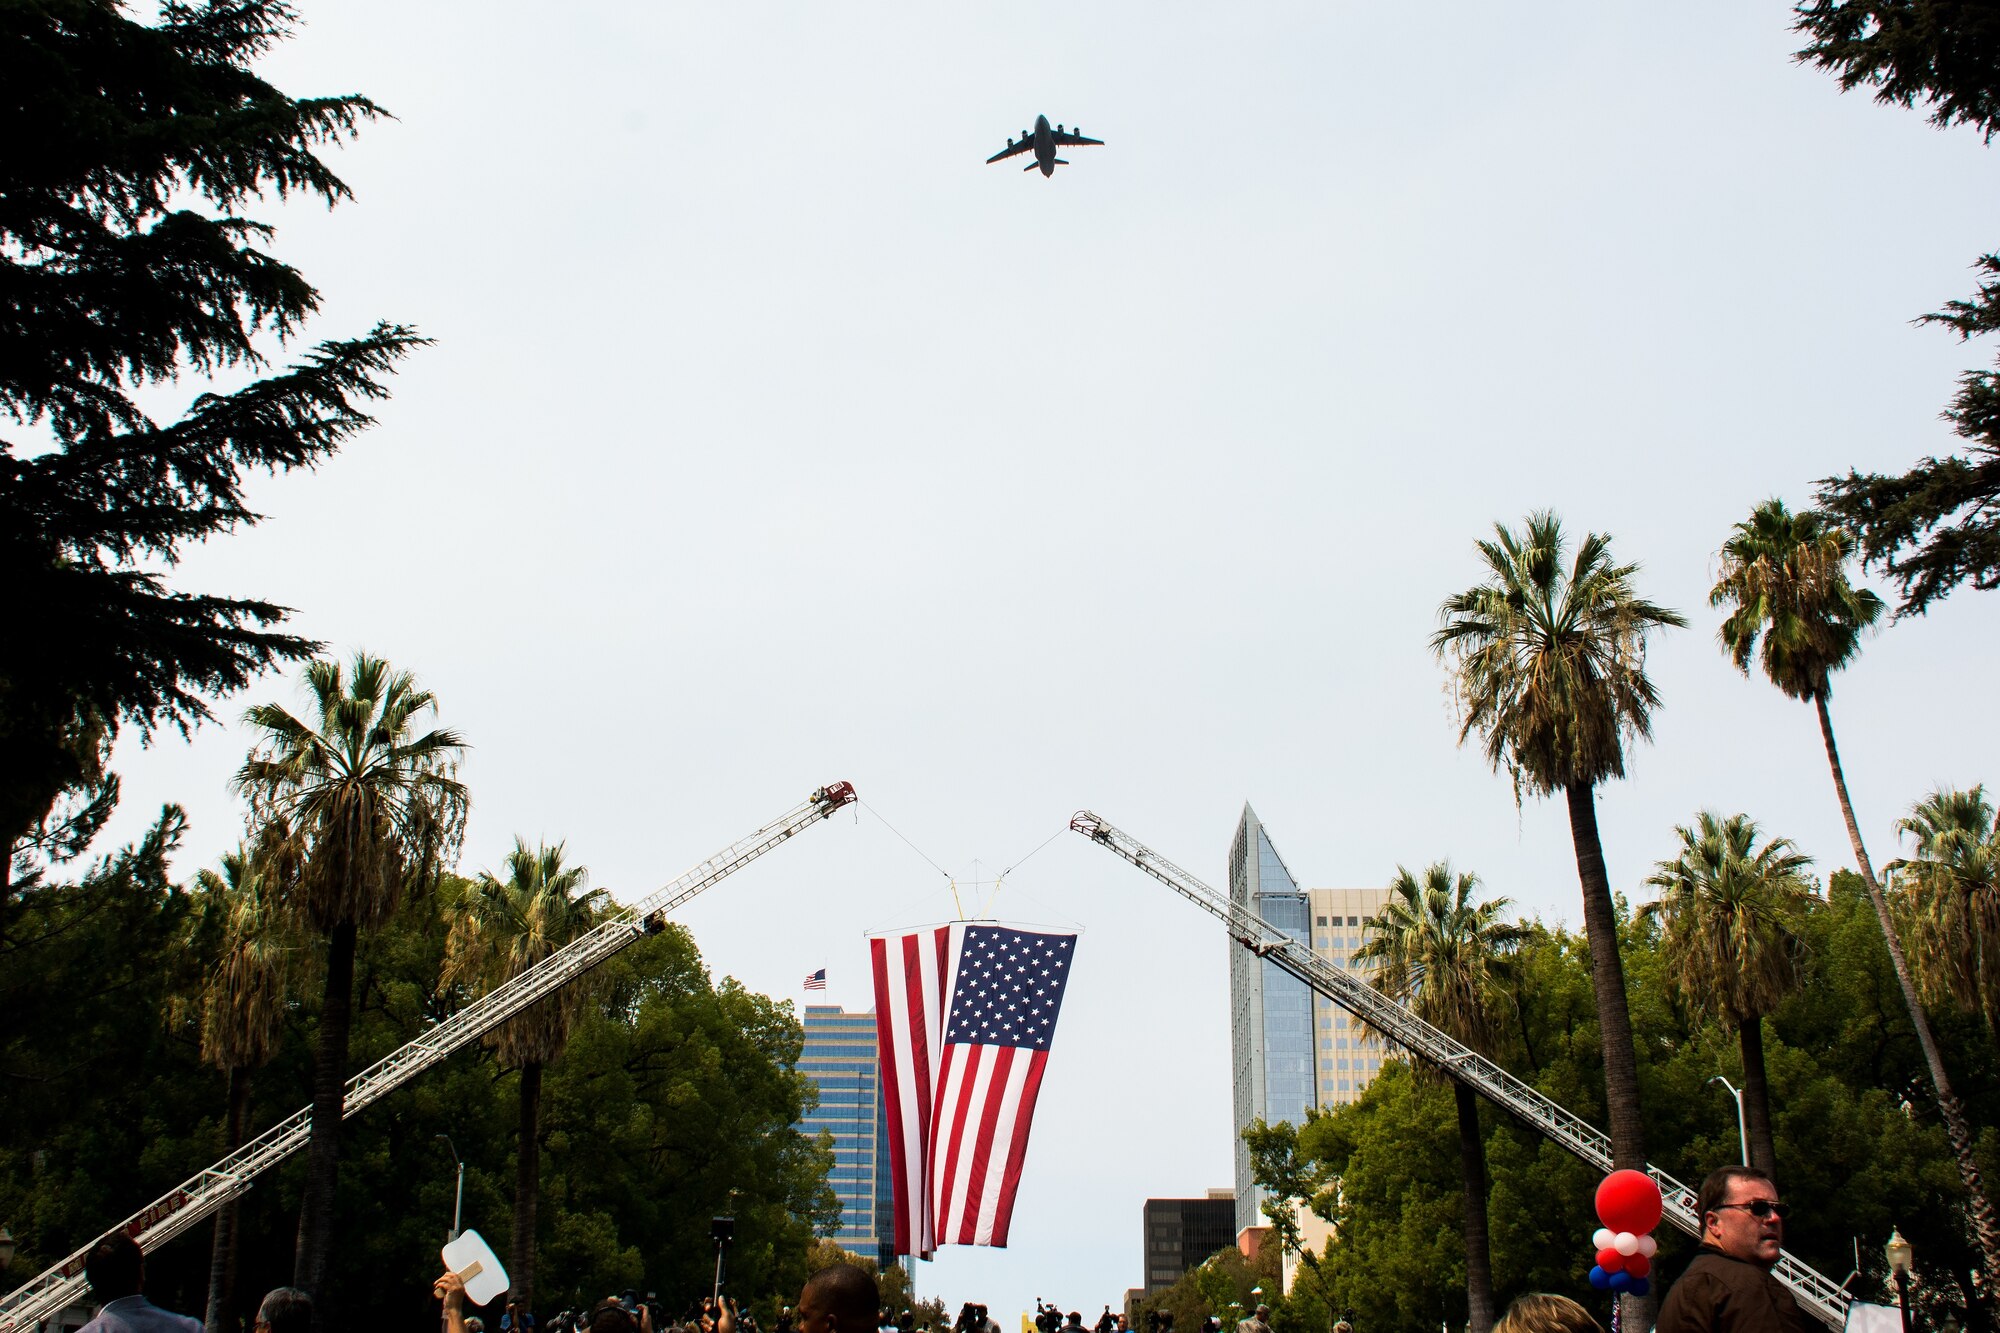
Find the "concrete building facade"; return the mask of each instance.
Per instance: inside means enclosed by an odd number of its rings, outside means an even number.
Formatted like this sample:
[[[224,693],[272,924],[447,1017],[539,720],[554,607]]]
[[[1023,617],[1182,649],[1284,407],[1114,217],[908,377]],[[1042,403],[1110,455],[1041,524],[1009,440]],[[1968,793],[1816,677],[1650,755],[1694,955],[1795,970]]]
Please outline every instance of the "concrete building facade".
[[[1242,1131],[1256,1119],[1302,1123],[1308,1110],[1352,1102],[1380,1067],[1382,1051],[1349,1014],[1267,960],[1255,957],[1232,939],[1229,948],[1235,1183],[1235,1230],[1263,1225],[1262,1194],[1256,1187]],[[1367,938],[1362,923],[1380,911],[1387,898],[1387,889],[1302,889],[1252,808],[1246,804],[1231,846],[1227,872],[1231,900],[1340,967],[1362,975],[1366,970],[1353,958]]]
[[[876,1260],[885,1267],[894,1262],[894,1201],[887,1146],[886,1106],[880,1088],[876,1018],[872,1011],[852,1013],[835,1006],[807,1005],[803,1013],[805,1040],[798,1066],[819,1088],[819,1105],[802,1119],[797,1128],[811,1137],[824,1130],[832,1135],[835,1164],[829,1179],[841,1205],[840,1225],[831,1237],[846,1249]]]

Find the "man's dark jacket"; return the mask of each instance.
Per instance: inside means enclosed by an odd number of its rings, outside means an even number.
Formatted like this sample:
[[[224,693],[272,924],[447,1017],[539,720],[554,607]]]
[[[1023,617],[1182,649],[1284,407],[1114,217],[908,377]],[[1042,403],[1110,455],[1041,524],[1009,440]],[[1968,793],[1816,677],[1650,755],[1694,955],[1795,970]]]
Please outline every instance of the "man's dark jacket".
[[[1814,1333],[1814,1324],[1798,1307],[1792,1293],[1760,1264],[1737,1259],[1705,1244],[1667,1293],[1657,1325],[1657,1333]]]

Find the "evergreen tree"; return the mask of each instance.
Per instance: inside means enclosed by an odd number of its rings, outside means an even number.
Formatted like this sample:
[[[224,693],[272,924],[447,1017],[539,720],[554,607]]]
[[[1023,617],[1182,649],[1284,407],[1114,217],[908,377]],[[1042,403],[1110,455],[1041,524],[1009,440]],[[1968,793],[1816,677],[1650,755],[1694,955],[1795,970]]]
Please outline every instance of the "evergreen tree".
[[[294,16],[280,0],[169,0],[155,26],[132,20],[115,0],[24,0],[0,7],[0,202],[0,416],[17,428],[0,440],[0,586],[8,590],[8,621],[0,641],[0,933],[19,853],[45,848],[50,824],[109,804],[103,759],[120,726],[187,729],[210,715],[206,699],[241,687],[272,663],[306,657],[317,645],[274,629],[289,612],[268,600],[175,592],[157,571],[194,542],[257,520],[241,493],[247,473],[315,466],[371,421],[363,406],[384,395],[383,376],[420,340],[410,328],[383,322],[361,337],[323,342],[287,367],[271,366],[272,349],[296,337],[320,300],[304,276],[265,250],[273,232],[244,211],[267,193],[339,202],[351,192],[315,153],[383,112],[364,96],[294,99],[250,72],[250,61],[287,33]],[[139,391],[225,370],[265,372],[230,393],[201,392],[177,419],[157,420],[139,405]]]
[[[1822,480],[1818,501],[1860,536],[1864,560],[1895,578],[1901,593],[1900,614],[1916,614],[1962,583],[1989,590],[2000,586],[2000,374],[1967,371],[1946,417],[1969,445],[1963,454],[1925,458],[1901,475],[1850,472]],[[1941,128],[1967,124],[1991,140],[2000,129],[2000,13],[1986,0],[1805,0],[1795,10],[1795,28],[1810,39],[1798,58],[1835,74],[1844,90],[1871,88],[1878,102],[1926,110],[1932,123]],[[1965,338],[2000,328],[2000,254],[1988,254],[1978,263],[1986,278],[1971,301],[1955,301],[1921,322],[1945,324]]]

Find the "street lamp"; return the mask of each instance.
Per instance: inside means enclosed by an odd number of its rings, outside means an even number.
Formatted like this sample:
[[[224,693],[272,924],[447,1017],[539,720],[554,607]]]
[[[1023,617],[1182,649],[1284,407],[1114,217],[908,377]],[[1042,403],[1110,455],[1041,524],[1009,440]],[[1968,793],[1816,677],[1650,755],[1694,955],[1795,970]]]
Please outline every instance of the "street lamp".
[[[457,1239],[461,1231],[461,1216],[464,1178],[464,1166],[449,1135],[439,1132],[434,1137],[445,1142],[456,1164],[457,1174],[453,1219],[448,1241]]]
[[[1902,1333],[1910,1333],[1910,1319],[1908,1303],[1908,1280],[1913,1258],[1913,1248],[1897,1229],[1892,1227],[1892,1234],[1885,1246],[1885,1255],[1897,1289],[1902,1329]]]
[[[1706,1081],[1710,1084],[1720,1083],[1732,1096],[1735,1102],[1739,1128],[1739,1138],[1742,1164],[1746,1166],[1752,1164],[1747,1137],[1747,1124],[1745,1116],[1743,1093],[1720,1074]]]

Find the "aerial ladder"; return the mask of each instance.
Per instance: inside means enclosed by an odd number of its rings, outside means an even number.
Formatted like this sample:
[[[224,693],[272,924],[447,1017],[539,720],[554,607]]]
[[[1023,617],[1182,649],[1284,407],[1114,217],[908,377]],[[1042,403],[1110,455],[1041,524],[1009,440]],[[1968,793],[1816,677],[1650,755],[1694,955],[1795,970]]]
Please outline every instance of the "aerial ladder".
[[[1223,922],[1234,940],[1340,1006],[1397,1045],[1472,1088],[1502,1110],[1602,1172],[1615,1168],[1608,1136],[1475,1051],[1417,1017],[1383,993],[1312,952],[1308,944],[1281,931],[1090,811],[1079,811],[1069,826],[1147,873]],[[1772,1273],[1791,1290],[1801,1307],[1835,1329],[1843,1329],[1850,1299],[1841,1286],[1789,1255],[1782,1254]],[[1696,1192],[1650,1163],[1645,1170],[1661,1189],[1664,1218],[1691,1236],[1701,1235]]]
[[[851,783],[839,782],[816,789],[801,805],[702,862],[638,903],[621,909],[577,940],[431,1027],[428,1031],[347,1080],[342,1118],[351,1117],[444,1060],[506,1020],[593,969],[641,937],[664,930],[667,915],[713,885],[857,799]],[[113,1228],[132,1235],[147,1252],[193,1227],[226,1202],[248,1190],[254,1178],[308,1143],[310,1107],[300,1110]],[[87,1246],[0,1299],[0,1333],[25,1333],[81,1297]]]

